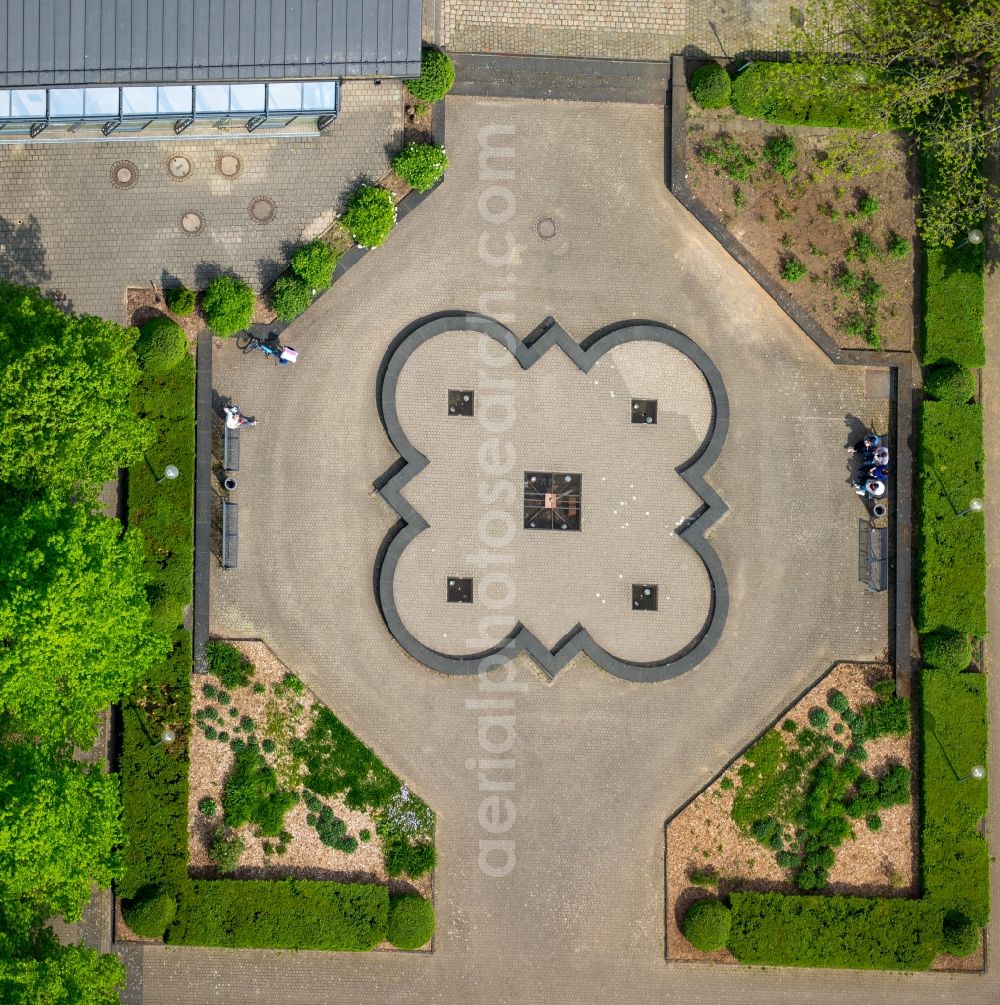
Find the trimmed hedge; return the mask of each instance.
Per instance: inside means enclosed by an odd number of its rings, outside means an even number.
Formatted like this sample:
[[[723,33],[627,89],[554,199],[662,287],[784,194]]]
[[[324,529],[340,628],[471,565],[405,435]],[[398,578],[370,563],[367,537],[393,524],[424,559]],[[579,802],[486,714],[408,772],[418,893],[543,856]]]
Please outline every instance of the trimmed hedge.
[[[392,167],[396,174],[415,190],[422,192],[429,190],[438,182],[448,168],[448,159],[443,147],[434,144],[420,143],[410,143],[393,158]]]
[[[397,213],[392,193],[383,187],[370,185],[361,185],[352,196],[342,219],[342,223],[350,233],[353,240],[363,248],[371,248],[379,246],[384,243],[396,223]]]
[[[982,407],[974,405],[955,405],[942,402],[923,402],[920,415],[920,436],[917,457],[919,480],[919,524],[917,538],[918,628],[925,633],[944,627],[981,637],[987,634],[985,598],[986,566],[984,523],[980,514],[961,514],[971,499],[984,494],[984,464]]]
[[[178,365],[187,352],[187,339],[181,328],[172,320],[162,315],[151,319],[141,326],[140,335],[135,347],[140,363],[145,372],[166,372]]]
[[[701,67],[694,72],[690,81],[689,90],[694,101],[703,108],[710,109],[721,109],[729,106],[732,88],[731,80],[726,69],[716,64],[712,64]]]
[[[934,399],[954,404],[967,404],[974,397],[976,389],[975,377],[970,369],[960,364],[949,361],[944,361],[929,369],[924,378],[924,392]]]
[[[135,389],[132,401],[136,411],[155,425],[155,443],[146,453],[144,459],[129,469],[128,490],[129,525],[140,530],[144,539],[147,579],[154,629],[170,633],[180,625],[185,607],[192,599],[193,565],[193,507],[195,414],[194,410],[195,360],[186,351],[177,365],[167,372],[144,371]],[[157,484],[167,464],[177,465],[179,477],[169,483]]]
[[[730,894],[732,925],[727,946],[741,963],[755,965],[833,967],[856,969],[907,970],[927,969],[937,954],[942,935],[943,916],[939,906],[924,900],[813,896],[786,896],[781,894],[746,892]]]
[[[695,901],[688,907],[682,922],[682,930],[685,938],[697,949],[707,952],[713,952],[726,946],[731,930],[731,912],[721,901],[714,898],[703,898]]]
[[[149,888],[141,892],[136,899],[123,905],[122,911],[125,922],[134,933],[144,938],[157,939],[162,937],[166,929],[174,919],[176,911],[176,899],[173,893],[161,889]]]
[[[388,940],[397,948],[410,950],[419,949],[430,941],[434,933],[435,921],[433,905],[422,897],[415,894],[404,894],[391,897],[389,903],[387,934]]]
[[[947,673],[960,673],[969,667],[973,658],[972,644],[967,633],[942,628],[921,638],[922,655],[925,666]]]
[[[195,880],[186,883],[180,892],[176,917],[166,934],[166,941],[172,944],[240,948],[310,949],[338,951],[369,951],[387,938],[389,897],[386,886],[358,883],[347,884],[300,880],[265,881],[259,880]]]
[[[990,908],[988,848],[977,827],[987,811],[988,793],[987,782],[967,778],[973,765],[987,765],[987,678],[980,674],[949,675],[924,671],[921,675],[921,730],[923,753],[922,790],[923,816],[921,867],[925,899],[943,911],[959,912],[977,926],[986,925]]]
[[[321,239],[315,239],[297,249],[291,258],[290,265],[292,272],[312,290],[322,291],[330,287],[339,256],[330,245]]]
[[[202,310],[208,326],[214,334],[226,338],[250,327],[256,298],[253,291],[243,280],[222,274],[211,282],[202,297]]]
[[[828,65],[819,77],[812,69],[793,63],[758,61],[752,63],[736,77],[732,84],[731,105],[738,114],[751,118],[759,118],[776,124],[881,129],[887,126],[884,115],[869,92],[864,89],[866,75],[874,72],[853,64]]]
[[[922,362],[926,365],[949,361],[973,368],[981,367],[985,364],[984,315],[984,246],[967,245],[951,248],[926,248],[924,255],[924,310],[922,332]]]
[[[167,289],[164,293],[164,299],[169,310],[176,316],[183,317],[191,315],[194,311],[196,304],[196,296],[194,291],[182,286]]]
[[[270,299],[277,318],[282,321],[289,322],[293,321],[310,307],[313,301],[313,288],[304,280],[296,275],[283,275],[278,278],[273,285]]]

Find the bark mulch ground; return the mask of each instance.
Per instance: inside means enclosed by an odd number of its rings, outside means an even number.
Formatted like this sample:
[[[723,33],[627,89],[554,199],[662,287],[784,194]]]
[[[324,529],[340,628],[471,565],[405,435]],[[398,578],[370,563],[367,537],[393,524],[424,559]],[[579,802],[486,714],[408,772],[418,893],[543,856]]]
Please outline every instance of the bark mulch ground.
[[[844,130],[776,127],[727,112],[706,111],[692,105],[687,129],[687,181],[693,193],[838,343],[846,348],[866,348],[866,338],[844,331],[851,322],[876,323],[882,348],[897,350],[912,350],[917,303],[914,201],[917,189],[916,165],[903,134],[873,134]],[[795,141],[795,170],[785,178],[770,165],[762,152],[768,139],[785,134]],[[838,288],[836,281],[847,269],[862,282],[867,276],[882,289],[882,300],[867,308],[858,289]],[[865,263],[846,256],[858,233],[871,237],[877,250]],[[803,264],[808,272],[796,281],[786,281],[780,273],[791,258]],[[707,163],[704,154],[729,142],[727,164]],[[910,248],[902,259],[888,255],[888,243],[898,235]],[[866,195],[878,201],[878,211],[868,218],[858,211]],[[733,178],[732,172],[749,175],[748,179]],[[751,168],[738,151],[754,162]]]

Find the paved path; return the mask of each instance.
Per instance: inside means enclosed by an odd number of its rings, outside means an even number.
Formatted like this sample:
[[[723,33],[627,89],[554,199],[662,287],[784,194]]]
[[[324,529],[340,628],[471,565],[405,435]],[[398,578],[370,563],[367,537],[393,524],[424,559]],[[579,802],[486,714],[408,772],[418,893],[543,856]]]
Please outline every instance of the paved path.
[[[277,138],[260,135],[197,142],[183,139],[0,145],[0,277],[58,292],[74,309],[123,320],[125,288],[172,280],[201,287],[220,270],[234,270],[259,289],[283,269],[291,246],[328,228],[345,192],[361,177],[379,178],[387,169],[387,154],[401,141],[402,119],[399,82],[386,81],[378,88],[368,81],[344,84],[341,117],[320,137]],[[111,167],[124,159],[138,168],[138,182],[124,191],[113,186]],[[274,220],[263,225],[252,222],[248,206],[261,195],[274,201]],[[216,157],[225,152],[235,153],[241,161],[240,173],[230,181],[216,170]],[[165,169],[169,157],[186,156],[192,170],[183,180],[173,180]],[[193,237],[184,233],[179,221],[190,210],[200,215],[204,228]]]
[[[866,597],[856,578],[858,504],[846,483],[847,421],[885,405],[865,398],[864,370],[833,367],[667,193],[663,186],[662,111],[647,107],[449,99],[449,154],[454,166],[444,186],[286,333],[301,363],[278,371],[227,346],[216,355],[216,386],[262,420],[245,438],[241,471],[241,559],[238,574],[215,574],[213,628],[220,633],[258,635],[438,810],[440,865],[434,881],[439,924],[433,955],[280,954],[156,948],[129,951],[131,1001],[183,1003],[274,1001],[554,1002],[625,1001],[738,1002],[867,1001],[874,995],[947,1002],[995,1002],[996,984],[977,978],[849,974],[836,976],[663,963],[663,822],[837,658],[875,658],[886,644],[884,598]],[[380,362],[394,336],[416,318],[449,307],[500,313],[522,335],[551,313],[579,338],[610,322],[639,317],[673,323],[708,351],[724,375],[733,411],[729,440],[709,478],[732,509],[712,534],[729,576],[734,605],[726,635],[706,662],[679,680],[655,686],[625,685],[580,660],[550,685],[523,665],[507,691],[435,675],[406,657],[386,633],[373,600],[372,561],[394,519],[370,487],[394,457],[376,416],[375,387]],[[504,835],[490,832],[489,782],[507,782],[517,817]],[[478,861],[485,841],[513,840],[515,868],[506,876],[489,876]],[[790,496],[775,482],[776,446],[789,466],[801,472],[800,491]],[[541,242],[534,227],[542,215],[558,221],[558,239]],[[508,765],[479,765],[509,739]],[[511,157],[479,157],[486,141],[511,148]]]

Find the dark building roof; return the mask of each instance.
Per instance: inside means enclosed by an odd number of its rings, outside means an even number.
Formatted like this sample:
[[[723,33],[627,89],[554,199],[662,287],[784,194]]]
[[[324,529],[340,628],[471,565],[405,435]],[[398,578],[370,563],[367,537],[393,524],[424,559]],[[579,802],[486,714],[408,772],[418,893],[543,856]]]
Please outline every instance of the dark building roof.
[[[421,0],[0,0],[0,86],[118,83],[152,83],[317,78],[348,76],[418,76],[421,50]]]

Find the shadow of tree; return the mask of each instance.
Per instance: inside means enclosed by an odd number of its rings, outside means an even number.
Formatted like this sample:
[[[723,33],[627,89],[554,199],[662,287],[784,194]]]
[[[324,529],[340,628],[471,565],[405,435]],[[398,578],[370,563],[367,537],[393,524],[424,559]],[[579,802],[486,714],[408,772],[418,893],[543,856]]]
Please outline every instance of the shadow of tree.
[[[23,220],[0,216],[0,279],[21,285],[39,287],[50,279],[50,274],[45,264],[46,254],[41,235],[40,223],[34,214],[30,214]]]

